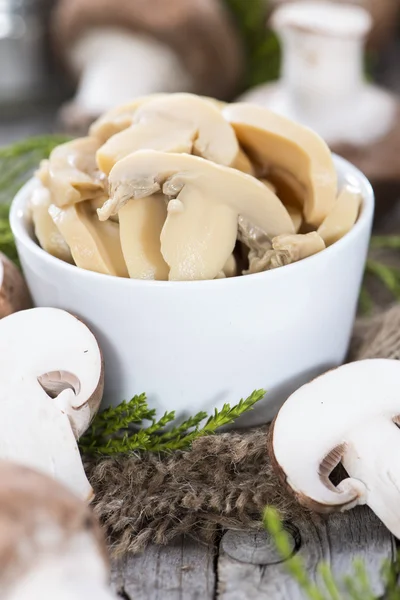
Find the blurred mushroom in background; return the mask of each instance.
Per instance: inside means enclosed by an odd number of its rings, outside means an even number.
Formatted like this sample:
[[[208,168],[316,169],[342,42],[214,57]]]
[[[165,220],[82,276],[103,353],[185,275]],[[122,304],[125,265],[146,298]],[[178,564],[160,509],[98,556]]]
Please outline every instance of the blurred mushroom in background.
[[[89,124],[103,112],[116,105],[125,103],[139,96],[160,92],[190,92],[222,99],[230,98],[238,91],[243,71],[244,55],[240,36],[233,22],[232,16],[222,0],[59,0],[54,9],[51,26],[53,42],[61,60],[76,82],[77,88],[73,101],[63,106],[61,113],[62,124],[69,132],[80,133],[86,130]]]

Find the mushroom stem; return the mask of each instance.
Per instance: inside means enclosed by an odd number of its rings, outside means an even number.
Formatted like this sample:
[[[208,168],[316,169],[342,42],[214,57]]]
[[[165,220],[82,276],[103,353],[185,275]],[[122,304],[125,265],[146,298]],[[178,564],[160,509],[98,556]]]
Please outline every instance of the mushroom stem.
[[[349,435],[346,451],[343,457],[343,465],[351,477],[362,481],[366,488],[365,497],[366,503],[396,537],[400,539],[400,467],[399,463],[400,447],[400,439],[398,427],[384,415],[376,416],[369,422],[365,423]]]

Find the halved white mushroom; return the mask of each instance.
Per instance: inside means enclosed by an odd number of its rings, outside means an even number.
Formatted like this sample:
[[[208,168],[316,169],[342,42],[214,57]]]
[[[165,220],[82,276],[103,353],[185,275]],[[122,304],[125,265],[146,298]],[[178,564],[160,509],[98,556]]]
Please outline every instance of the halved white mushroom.
[[[219,165],[195,156],[143,150],[130,155],[116,164],[110,174],[110,200],[98,211],[100,219],[104,220],[116,213],[130,200],[150,196],[160,190],[169,198],[168,215],[161,233],[161,252],[170,269],[169,280],[214,279],[223,268],[234,248],[237,236],[238,216],[241,215],[273,237],[282,233],[294,233],[293,224],[288,213],[280,201],[269,189],[256,179],[237,170]]]
[[[21,273],[18,269],[4,254],[0,253],[0,319],[18,311],[30,308],[32,304],[30,295],[24,279]]]
[[[347,364],[328,372],[302,387],[289,397],[279,412],[270,429],[269,444],[270,455],[277,472],[293,491],[300,503],[320,512],[349,509],[358,504],[367,504],[395,536],[400,538],[400,469],[399,465],[400,437],[398,426],[400,422],[400,403],[398,390],[400,385],[400,360],[370,359]],[[340,461],[349,475],[336,487],[331,483],[329,476]]]
[[[249,269],[243,272],[244,275],[257,273],[276,268],[288,265],[313,255],[325,249],[325,244],[323,240],[316,231],[305,234],[286,234],[280,235],[272,239],[272,247],[263,253],[258,250],[252,249],[249,254]]]
[[[36,471],[8,461],[0,461],[0,561],[0,587],[2,600],[84,600],[89,597],[98,600],[111,600],[115,597],[109,588],[109,564],[105,542],[99,526],[87,505],[72,494],[58,482]]]
[[[90,202],[81,202],[64,208],[60,208],[54,205],[50,205],[48,212],[54,224],[69,246],[73,258],[76,265],[81,268],[105,274],[123,277],[127,277],[128,273],[121,247],[119,224],[112,221],[100,222],[96,213],[93,209]]]
[[[41,185],[33,191],[30,201],[31,214],[35,233],[41,247],[50,254],[66,262],[73,262],[72,256],[68,245],[53,221],[48,211],[51,204],[52,204],[50,191]]]
[[[346,185],[340,193],[332,209],[318,229],[319,234],[324,240],[327,247],[339,240],[351,230],[357,220],[362,200],[362,195],[360,190],[350,185]]]
[[[103,390],[103,363],[101,353],[95,337],[81,321],[67,312],[53,308],[36,308],[15,313],[0,321],[0,404],[1,408],[0,431],[0,458],[9,460],[34,468],[59,480],[80,497],[87,500],[91,499],[93,492],[84,471],[76,441],[89,426],[99,406]]]
[[[280,175],[288,173],[287,185],[290,185],[290,175],[294,177],[304,189],[303,198],[305,220],[315,226],[319,226],[332,208],[337,195],[337,177],[331,153],[325,142],[313,131],[297,123],[291,121],[265,108],[243,103],[227,105],[222,111],[223,116],[233,125],[240,143],[251,158],[267,167],[270,179],[274,184],[273,172],[277,168]],[[297,190],[292,190],[295,195]]]
[[[97,195],[104,195],[105,177],[98,169],[94,155],[100,146],[100,142],[96,138],[86,137],[76,139],[58,146],[51,152],[48,162],[43,166],[49,170],[47,176],[41,175],[41,179],[47,182],[48,189],[50,190],[53,204],[62,207],[93,198]]]
[[[115,163],[133,152],[143,149],[159,150],[164,152],[193,153],[223,165],[231,165],[235,160],[239,152],[239,146],[233,128],[222,116],[220,111],[208,101],[192,94],[181,93],[146,101],[137,108],[132,118],[132,126],[113,136],[97,151],[96,158],[99,168],[108,175]],[[239,158],[243,168],[250,168],[245,162],[245,156],[241,154]]]

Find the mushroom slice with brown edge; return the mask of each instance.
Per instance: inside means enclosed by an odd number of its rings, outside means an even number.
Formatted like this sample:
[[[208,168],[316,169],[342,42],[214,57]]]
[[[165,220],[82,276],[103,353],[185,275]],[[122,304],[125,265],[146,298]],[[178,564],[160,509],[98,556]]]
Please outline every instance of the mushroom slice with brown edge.
[[[15,312],[26,309],[31,307],[31,298],[25,281],[21,273],[15,265],[4,255],[0,252],[0,320]]]
[[[149,149],[167,152],[176,152],[193,153],[217,163],[230,166],[234,162],[239,153],[239,146],[233,128],[223,117],[220,110],[207,100],[192,94],[182,93],[149,100],[138,107],[133,116],[132,126],[113,136],[97,151],[96,158],[99,168],[108,175],[115,163],[133,152],[143,149]],[[240,158],[244,168],[245,157],[241,154]]]
[[[238,216],[242,215],[272,237],[281,233],[294,232],[293,224],[285,208],[275,195],[256,179],[231,168],[216,164],[202,158],[185,154],[164,153],[150,150],[142,150],[130,155],[116,164],[110,174],[110,199],[98,212],[100,219],[105,219],[119,211],[128,201],[149,196],[160,190],[169,198],[168,215],[161,233],[161,251],[165,261],[170,267],[169,280],[214,279],[223,268],[234,248],[237,236]]]
[[[101,352],[94,336],[84,323],[65,311],[53,308],[38,308],[18,312],[0,320],[0,405],[1,409],[0,430],[0,459],[6,459],[38,470],[49,475],[62,482],[79,497],[88,501],[92,498],[93,492],[85,474],[76,441],[86,431],[99,407],[103,390],[103,364]]]
[[[332,209],[318,229],[318,233],[324,240],[328,247],[340,239],[351,230],[357,220],[362,199],[361,192],[356,188],[350,185],[346,185],[340,193]]]
[[[90,202],[82,202],[65,208],[60,208],[54,205],[50,206],[49,213],[55,225],[69,246],[73,258],[76,265],[81,268],[105,274],[123,277],[127,277],[128,273],[121,247],[119,228],[119,224],[110,220],[106,222],[100,222],[95,211],[93,210]]]
[[[47,180],[52,199],[52,203],[62,207],[93,198],[97,195],[104,195],[105,177],[98,169],[94,155],[101,144],[97,139],[89,137],[76,139],[58,146],[51,152],[47,166],[48,171]]]
[[[84,600],[88,598],[99,600],[112,600],[114,596],[109,588],[109,564],[105,542],[100,528],[88,506],[55,480],[32,469],[7,461],[0,461],[0,559],[0,587],[2,600]]]
[[[358,504],[367,504],[395,536],[400,538],[400,469],[398,460],[400,449],[400,432],[396,424],[400,422],[400,402],[398,393],[400,382],[400,361],[387,359],[370,359],[347,364],[328,372],[305,385],[291,395],[280,410],[270,429],[268,445],[271,458],[277,472],[292,490],[301,504],[319,512],[326,512],[351,508]],[[336,487],[330,482],[329,475],[341,461],[349,476]]]
[[[65,240],[51,218],[48,211],[51,204],[51,194],[47,188],[40,186],[33,191],[30,201],[30,209],[34,226],[35,235],[38,240],[40,245],[46,252],[66,262],[73,262],[72,256],[69,248]]]
[[[133,202],[128,202],[119,212],[121,247],[130,278],[158,280],[168,280],[169,267],[164,260],[161,251],[160,235],[167,215],[167,204],[164,195],[159,193],[143,198],[138,198]]]
[[[256,249],[250,250],[249,257],[249,269],[243,272],[244,275],[257,273],[291,264],[298,261],[318,253],[326,248],[323,240],[317,232],[311,232],[307,234],[282,234],[272,239],[271,248],[262,253]]]
[[[274,167],[295,177],[304,188],[304,213],[306,221],[315,226],[319,226],[332,208],[337,195],[337,177],[331,153],[324,141],[313,131],[265,108],[243,103],[227,105],[222,111],[223,116],[233,125],[239,141],[251,158],[268,167],[271,174]],[[273,178],[269,177],[274,184]]]

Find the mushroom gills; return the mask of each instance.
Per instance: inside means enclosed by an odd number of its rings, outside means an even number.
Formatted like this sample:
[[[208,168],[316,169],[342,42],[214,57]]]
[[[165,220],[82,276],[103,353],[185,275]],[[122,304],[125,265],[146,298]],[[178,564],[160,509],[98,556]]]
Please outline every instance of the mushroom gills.
[[[161,233],[161,252],[170,269],[169,279],[214,279],[223,268],[234,248],[237,236],[239,214],[258,227],[266,231],[268,236],[294,232],[294,226],[287,211],[278,198],[259,181],[234,169],[213,163],[195,156],[142,150],[130,155],[116,164],[110,174],[110,199],[98,213],[102,220],[119,211],[130,200],[152,194],[161,189],[168,198],[168,215]]]
[[[128,273],[122,252],[120,240],[119,225],[113,221],[101,222],[91,208],[90,203],[84,202],[62,209],[52,204],[49,209],[50,216],[69,246],[76,265],[81,268],[105,274],[123,277],[127,277]]]
[[[357,221],[358,216],[362,199],[361,192],[356,188],[350,185],[346,185],[340,193],[331,211],[320,226],[318,230],[319,235],[323,238],[327,247],[336,242],[349,232]]]
[[[169,268],[162,255],[160,237],[167,215],[167,206],[164,195],[159,193],[143,198],[138,198],[126,204],[119,212],[121,248],[130,278],[157,280],[168,280]]]
[[[251,249],[249,253],[249,268],[243,272],[244,275],[253,274],[288,265],[318,253],[325,249],[324,242],[317,232],[312,232],[307,234],[283,234],[272,239],[272,247],[262,252],[258,249]]]

